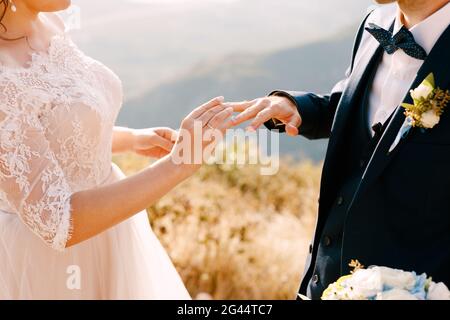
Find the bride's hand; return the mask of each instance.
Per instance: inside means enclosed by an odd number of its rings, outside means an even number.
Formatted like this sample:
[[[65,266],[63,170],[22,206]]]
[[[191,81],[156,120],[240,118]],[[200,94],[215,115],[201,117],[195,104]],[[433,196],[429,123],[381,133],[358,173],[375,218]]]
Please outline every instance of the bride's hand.
[[[112,149],[113,153],[121,153],[132,152],[139,155],[159,159],[169,154],[174,146],[178,133],[173,129],[161,127],[159,128],[137,129],[133,129],[122,127],[115,127],[113,133]]]
[[[177,164],[185,166],[188,169],[197,170],[212,153],[215,147],[223,138],[227,129],[232,126],[231,116],[233,115],[233,108],[223,104],[225,98],[221,97],[217,97],[199,107],[194,110],[182,121],[177,141],[171,153],[172,160]]]
[[[139,155],[158,159],[163,157],[167,155],[172,151],[173,147],[178,135],[176,131],[170,128],[161,127],[159,128],[138,129],[132,130],[132,142],[131,144],[133,152]]]

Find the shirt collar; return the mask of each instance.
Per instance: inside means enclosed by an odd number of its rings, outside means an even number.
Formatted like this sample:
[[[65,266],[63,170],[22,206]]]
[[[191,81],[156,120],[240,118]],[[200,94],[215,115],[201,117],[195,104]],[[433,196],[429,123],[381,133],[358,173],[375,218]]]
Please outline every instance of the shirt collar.
[[[425,51],[429,54],[440,37],[450,24],[450,3],[447,3],[446,5],[429,17],[413,27],[410,30],[414,37],[416,42],[425,49]],[[401,28],[403,26],[401,16],[400,10],[399,10],[395,21],[394,30],[394,34],[398,32]]]

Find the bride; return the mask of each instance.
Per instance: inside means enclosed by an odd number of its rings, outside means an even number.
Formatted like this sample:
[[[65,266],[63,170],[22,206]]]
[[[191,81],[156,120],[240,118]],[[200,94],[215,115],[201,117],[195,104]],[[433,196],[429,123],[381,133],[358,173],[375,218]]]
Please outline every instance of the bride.
[[[64,32],[64,25],[53,12],[67,8],[71,0],[0,0],[0,270],[0,299],[189,299],[189,295],[168,256],[151,230],[145,209],[195,172],[199,166],[192,164],[176,164],[174,156],[187,146],[183,138],[172,139],[174,131],[164,128],[141,130],[121,129],[113,126],[122,103],[121,82],[112,72],[100,63],[86,56],[75,46]],[[182,123],[180,132],[192,132],[195,120],[201,122],[202,126],[224,131],[228,126],[232,111],[222,103],[223,98],[216,98],[193,111]],[[112,152],[128,151],[162,158],[136,175],[126,178],[117,166],[111,164]],[[204,140],[203,146],[210,146]]]

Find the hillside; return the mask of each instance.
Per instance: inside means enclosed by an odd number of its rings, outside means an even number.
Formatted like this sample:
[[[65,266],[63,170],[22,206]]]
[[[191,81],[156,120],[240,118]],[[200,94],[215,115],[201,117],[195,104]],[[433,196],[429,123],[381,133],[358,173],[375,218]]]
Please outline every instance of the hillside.
[[[207,100],[212,96],[223,95],[229,100],[236,100],[249,99],[262,96],[277,88],[294,89],[317,92],[328,92],[344,73],[345,69],[348,64],[354,29],[332,39],[279,51],[264,55],[232,55],[220,60],[203,62],[193,68],[178,80],[161,85],[149,91],[140,97],[127,102],[119,118],[119,124],[138,127],[153,126],[168,126],[177,127],[184,115],[191,111],[193,107]],[[281,142],[281,153],[318,160],[323,158],[326,142],[310,142],[302,138],[290,138],[283,135]]]
[[[318,193],[321,167],[306,162],[299,164],[283,161],[280,172],[273,176],[260,176],[258,166],[205,166],[193,177],[178,187],[149,209],[149,215],[153,230],[168,252],[191,295],[195,298],[200,294],[210,296],[215,299],[295,299],[316,219]],[[149,162],[145,159],[127,155],[114,158],[127,174],[131,174],[141,169]]]

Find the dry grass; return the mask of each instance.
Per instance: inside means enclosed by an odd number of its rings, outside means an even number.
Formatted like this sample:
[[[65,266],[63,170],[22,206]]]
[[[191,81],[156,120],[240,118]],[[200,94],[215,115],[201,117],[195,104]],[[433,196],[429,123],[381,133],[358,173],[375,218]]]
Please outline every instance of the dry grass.
[[[215,299],[293,299],[296,295],[315,221],[320,174],[320,167],[309,163],[296,164],[285,159],[278,174],[274,176],[260,176],[258,166],[249,166],[243,167],[214,165],[205,167],[195,176],[178,187],[148,210],[153,229],[169,253],[192,296],[196,297],[199,293],[207,293]],[[128,175],[146,166],[148,160],[127,155],[114,159]]]

